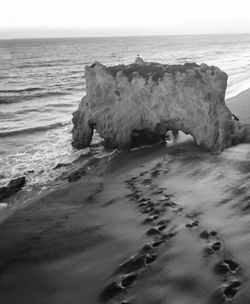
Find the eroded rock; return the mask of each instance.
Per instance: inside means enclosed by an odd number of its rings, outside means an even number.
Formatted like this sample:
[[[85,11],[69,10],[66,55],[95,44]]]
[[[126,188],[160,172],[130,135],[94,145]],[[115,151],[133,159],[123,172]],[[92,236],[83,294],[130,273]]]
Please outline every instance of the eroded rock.
[[[98,63],[86,67],[85,73],[87,94],[82,100],[77,111],[73,113],[73,140],[72,145],[76,148],[85,148],[90,144],[94,128],[104,140],[105,145],[109,148],[125,149],[140,145],[159,142],[165,139],[167,131],[172,130],[176,133],[179,129],[186,134],[192,135],[196,143],[208,150],[218,152],[235,143],[243,141],[247,134],[243,126],[234,120],[232,114],[225,104],[225,93],[228,75],[216,67],[204,64],[186,63],[182,65],[170,65],[146,62],[137,58],[135,63],[128,65],[121,65],[109,67]]]
[[[25,185],[26,181],[25,177],[22,177],[11,180],[8,184],[9,185],[0,188],[0,200],[6,199],[7,198],[20,191],[23,186]]]

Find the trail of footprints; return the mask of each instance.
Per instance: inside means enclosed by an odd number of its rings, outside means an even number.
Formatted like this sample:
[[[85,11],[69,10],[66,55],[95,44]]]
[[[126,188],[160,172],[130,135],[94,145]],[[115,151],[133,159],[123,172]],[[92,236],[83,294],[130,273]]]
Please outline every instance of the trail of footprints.
[[[166,192],[165,188],[159,188],[153,183],[153,179],[158,177],[162,173],[167,173],[161,167],[162,163],[157,163],[151,170],[142,172],[137,176],[132,177],[124,181],[131,193],[126,196],[132,201],[136,203],[141,213],[147,215],[141,224],[150,225],[146,232],[147,236],[152,237],[152,242],[143,245],[139,252],[118,266],[114,274],[119,278],[107,286],[103,291],[99,297],[100,302],[120,304],[131,304],[131,302],[124,299],[129,286],[133,284],[141,273],[144,270],[151,264],[155,262],[157,258],[157,251],[160,246],[175,236],[176,232],[169,228],[170,221],[164,217],[167,211],[175,213],[177,217],[184,210],[171,200],[172,195]],[[228,259],[221,259],[214,267],[213,271],[218,275],[222,276],[223,285],[219,289],[211,293],[209,300],[209,304],[222,304],[233,298],[237,293],[241,285],[238,275],[240,267],[234,260]],[[221,251],[222,245],[222,241],[220,240],[216,231],[211,231],[203,230],[199,236],[207,245],[204,250],[204,256],[208,257]],[[196,218],[200,215],[197,213],[185,215],[191,220],[185,225],[189,229],[197,228],[200,224]],[[157,199],[156,202],[152,202],[152,196],[161,196],[161,199]],[[150,200],[145,196],[145,189],[149,190]],[[144,178],[146,175],[151,177]]]
[[[239,290],[242,284],[240,277],[240,265],[232,259],[224,258],[225,254],[223,247],[223,243],[220,239],[217,232],[213,230],[209,231],[204,229],[198,236],[205,241],[206,246],[204,249],[204,256],[207,258],[213,254],[217,254],[219,258],[219,262],[216,263],[213,268],[213,271],[216,275],[221,276],[222,285],[216,290],[212,292],[208,300],[208,304],[222,304],[232,300]],[[187,228],[191,229],[200,225],[198,220],[187,223],[186,226]],[[197,216],[191,217],[194,218]]]

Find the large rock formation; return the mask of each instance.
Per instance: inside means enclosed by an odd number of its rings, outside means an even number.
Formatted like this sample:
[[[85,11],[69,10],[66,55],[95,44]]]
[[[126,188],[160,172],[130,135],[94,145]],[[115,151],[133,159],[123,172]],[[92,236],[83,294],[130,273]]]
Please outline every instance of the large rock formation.
[[[237,127],[231,113],[225,104],[225,92],[227,84],[227,75],[218,68],[204,64],[187,63],[183,65],[167,65],[156,63],[147,63],[138,57],[134,64],[108,67],[98,63],[86,67],[85,73],[87,94],[82,100],[77,111],[73,113],[73,146],[77,148],[87,147],[91,143],[94,127],[104,140],[107,147],[120,149],[129,148],[133,145],[162,140],[168,130],[179,130],[192,135],[196,143],[211,151],[221,151],[226,147],[231,145]]]

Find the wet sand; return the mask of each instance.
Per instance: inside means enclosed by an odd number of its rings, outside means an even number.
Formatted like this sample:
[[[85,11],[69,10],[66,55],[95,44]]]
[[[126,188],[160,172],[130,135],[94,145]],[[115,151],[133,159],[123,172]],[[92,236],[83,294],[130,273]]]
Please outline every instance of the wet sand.
[[[239,145],[228,149],[219,155],[212,155],[201,150],[195,146],[191,138],[185,137],[174,144],[120,153],[109,162],[104,173],[86,176],[75,182],[39,197],[2,219],[0,230],[0,289],[1,301],[8,304],[73,303],[89,304],[100,303],[171,304],[207,304],[227,303],[246,304],[250,303],[250,201],[249,179],[250,173],[250,145]],[[245,91],[242,98],[236,97],[238,107],[233,104],[234,99],[227,102],[237,116],[246,115],[246,99],[250,99],[250,91]]]

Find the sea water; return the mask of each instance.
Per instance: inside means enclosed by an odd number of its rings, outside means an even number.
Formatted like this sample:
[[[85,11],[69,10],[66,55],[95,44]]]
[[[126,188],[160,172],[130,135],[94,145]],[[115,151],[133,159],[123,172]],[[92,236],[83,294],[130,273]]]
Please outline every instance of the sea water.
[[[124,64],[133,62],[138,53],[145,61],[153,61],[171,64],[182,64],[186,62],[205,63],[209,65],[216,65],[229,75],[226,97],[231,97],[250,87],[250,35],[209,35],[207,36],[174,36],[140,37],[86,38],[32,39],[0,40],[0,186],[6,184],[10,179],[20,176],[26,176],[27,184],[25,189],[31,191],[38,188],[45,188],[62,173],[64,167],[54,170],[55,166],[60,163],[67,164],[74,162],[83,154],[88,158],[89,148],[79,151],[73,150],[71,144],[72,112],[76,110],[81,99],[85,94],[86,85],[84,74],[85,66],[97,61],[107,65]],[[96,145],[91,151],[90,156],[96,155],[100,157],[106,153],[100,146]],[[100,139],[96,135],[94,140],[97,144]]]

